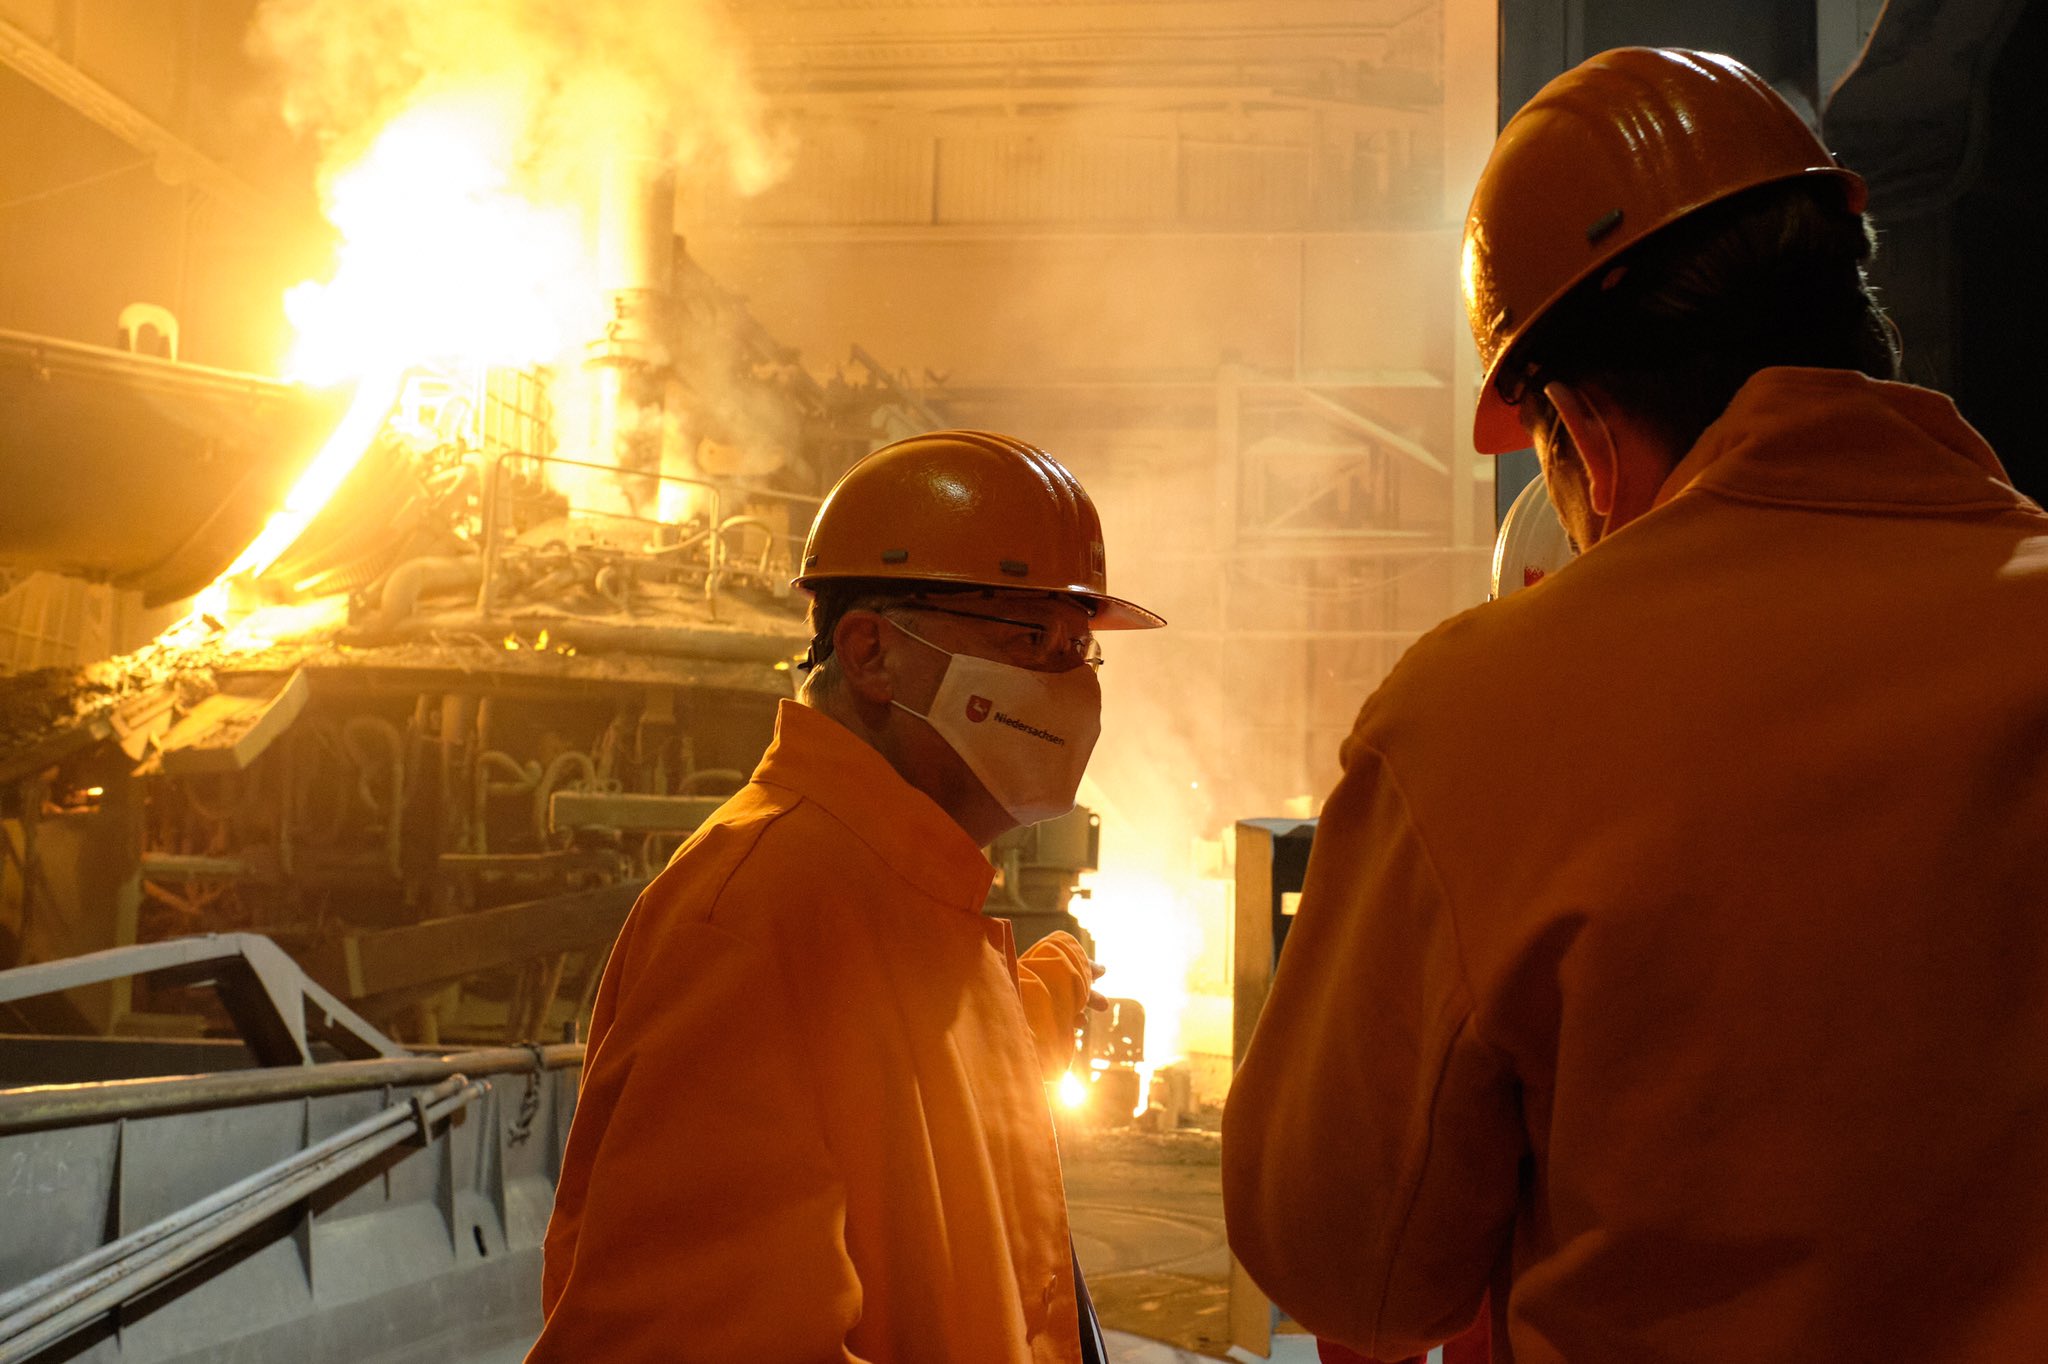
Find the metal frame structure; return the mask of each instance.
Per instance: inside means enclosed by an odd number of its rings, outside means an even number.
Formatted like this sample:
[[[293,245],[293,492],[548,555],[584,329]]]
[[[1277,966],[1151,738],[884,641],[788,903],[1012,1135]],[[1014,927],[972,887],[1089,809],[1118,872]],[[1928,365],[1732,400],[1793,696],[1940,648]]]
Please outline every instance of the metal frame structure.
[[[823,498],[768,489],[750,488],[696,477],[635,470],[622,475],[628,479],[679,485],[701,490],[707,496],[706,567],[705,597],[715,614],[719,587],[732,560],[725,538],[733,529],[754,528],[766,536],[757,571],[766,574],[778,543],[789,551],[789,562],[796,563],[805,535],[780,533],[754,517],[739,512],[727,518],[723,509],[728,496],[750,502],[769,500],[807,509],[813,516]],[[481,534],[482,578],[477,600],[478,615],[485,621],[494,620],[497,603],[497,572],[505,538],[501,524],[503,503],[507,495],[505,466],[510,462],[586,470],[621,477],[617,466],[508,449],[490,455],[482,496]],[[604,512],[602,518],[670,529],[671,524],[658,518],[620,512]],[[807,533],[809,517],[802,522]]]
[[[312,1064],[320,1042],[342,1058],[400,1057],[405,1052],[304,973],[295,962],[265,936],[241,933],[192,937],[111,949],[0,972],[0,1005],[131,976],[152,975],[162,984],[212,987],[261,1066]]]
[[[367,1059],[320,1062],[302,1045],[299,1059],[248,1070],[0,1089],[0,1302],[0,1364],[59,1361],[377,1361],[499,1359],[523,1350],[539,1326],[540,1248],[584,1049],[578,1044],[487,1049],[439,1055],[410,1054],[349,1013],[264,939],[240,935],[161,943],[0,973],[0,1002],[126,973],[178,974],[219,984],[246,1045],[261,1058],[318,1012],[323,1032]],[[66,1051],[76,1039],[11,1037],[8,1049]]]
[[[1233,993],[1233,1070],[1241,1064],[1269,991],[1291,913],[1288,897],[1301,891],[1316,820],[1253,819],[1239,821],[1235,827],[1235,865]],[[1271,1354],[1274,1329],[1282,1317],[1234,1254],[1230,1257],[1226,1322],[1232,1346],[1263,1359]]]

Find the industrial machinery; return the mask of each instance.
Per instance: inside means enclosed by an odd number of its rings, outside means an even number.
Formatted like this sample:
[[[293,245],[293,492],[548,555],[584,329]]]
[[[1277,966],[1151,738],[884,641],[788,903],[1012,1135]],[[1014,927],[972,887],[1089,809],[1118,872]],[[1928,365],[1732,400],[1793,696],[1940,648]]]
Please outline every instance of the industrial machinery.
[[[230,1036],[206,1041],[14,1036],[0,1052],[0,1158],[8,1235],[0,1238],[0,1362],[127,1361],[131,1364],[290,1359],[306,1364],[516,1362],[538,1332],[540,1253],[584,1049],[579,1044],[410,1052],[355,1015],[261,936],[225,935],[180,939],[0,972],[0,1006],[18,1010],[51,993],[140,975],[159,991],[206,990],[235,1025]]]
[[[1089,893],[1079,885],[1081,877],[1099,866],[1101,820],[1093,810],[1078,806],[1068,814],[1003,834],[988,848],[998,873],[988,901],[987,912],[1011,920],[1019,951],[1057,930],[1071,933],[1092,949],[1091,938],[1072,913],[1072,901]]]
[[[1011,921],[1020,951],[1056,930],[1074,934],[1092,958],[1097,955],[1093,938],[1072,912],[1074,899],[1089,895],[1079,880],[1099,866],[1101,817],[1083,805],[1056,819],[1009,831],[988,850],[998,872],[985,912]],[[1062,1101],[1070,1108],[1082,1108],[1098,1125],[1122,1126],[1143,1110],[1151,1067],[1145,1064],[1145,1008],[1136,998],[1109,998],[1105,1009],[1088,1011],[1077,1033],[1075,1057]]]
[[[586,1004],[636,889],[753,768],[805,637],[802,600],[790,597],[791,560],[830,481],[873,445],[940,422],[913,390],[862,353],[832,381],[816,381],[668,236],[660,184],[607,210],[642,218],[610,298],[612,324],[570,371],[427,364],[359,383],[344,403],[276,382],[40,338],[0,337],[0,385],[9,403],[0,459],[35,494],[0,509],[0,546],[19,563],[91,573],[169,601],[198,592],[190,615],[143,650],[84,669],[0,678],[0,962],[32,962],[203,932],[263,932],[377,1026],[417,1043],[558,1037]],[[222,1025],[151,988],[115,978],[5,1007],[0,1026],[91,1033],[198,1035]]]
[[[1233,1066],[1242,1062],[1268,994],[1301,895],[1318,822],[1312,819],[1250,819],[1238,821],[1233,832],[1235,844]],[[1273,1338],[1282,1316],[1233,1254],[1230,1261],[1227,1307],[1230,1344],[1247,1357],[1266,1358],[1273,1352]]]

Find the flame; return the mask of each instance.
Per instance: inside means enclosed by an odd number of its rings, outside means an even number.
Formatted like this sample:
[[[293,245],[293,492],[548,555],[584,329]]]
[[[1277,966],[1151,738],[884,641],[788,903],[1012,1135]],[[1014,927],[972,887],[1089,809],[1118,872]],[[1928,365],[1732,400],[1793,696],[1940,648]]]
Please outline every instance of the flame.
[[[1135,1064],[1134,1069],[1138,1079],[1136,1100],[1131,1115],[1134,1119],[1143,1117],[1149,1107],[1153,1076],[1157,1063],[1146,1061]]]
[[[250,48],[283,78],[286,122],[331,149],[319,185],[324,214],[338,231],[333,270],[288,290],[283,305],[296,337],[281,372],[312,386],[358,385],[348,414],[258,537],[199,599],[186,626],[219,633],[227,613],[230,580],[263,572],[287,550],[371,448],[408,369],[468,377],[479,391],[487,369],[553,368],[555,406],[573,407],[585,347],[604,334],[609,303],[591,239],[594,174],[627,143],[657,161],[720,169],[743,194],[763,189],[787,166],[787,150],[765,128],[762,105],[722,7],[704,0],[625,0],[600,4],[534,5],[525,0],[259,0],[251,19]],[[585,452],[574,438],[560,442],[565,455]]]
[[[1108,969],[1097,987],[1107,995],[1137,999],[1145,1008],[1145,1063],[1140,1069],[1140,1112],[1148,1094],[1151,1070],[1185,1055],[1184,1023],[1190,999],[1190,977],[1204,947],[1203,927],[1186,894],[1160,873],[1111,866],[1083,877],[1089,899],[1076,902],[1077,914],[1094,939],[1098,960]]]
[[[227,608],[226,585],[238,577],[261,574],[293,543],[359,463],[397,399],[400,377],[396,372],[366,377],[359,385],[342,420],[287,494],[282,507],[268,518],[263,529],[195,603],[195,612],[219,615]]]
[[[475,373],[485,367],[535,365],[571,351],[601,328],[602,308],[579,210],[541,201],[521,190],[518,145],[524,118],[511,97],[479,91],[427,98],[391,119],[356,160],[329,173],[322,184],[326,214],[340,233],[335,270],[327,281],[305,281],[287,292],[283,305],[297,337],[283,368],[285,376],[322,387],[354,381],[355,393],[339,424],[258,535],[195,603],[194,617],[227,614],[230,581],[263,573],[293,544],[360,462],[398,401],[409,370],[424,365]]]
[[[524,182],[519,150],[525,119],[512,93],[477,90],[427,97],[387,122],[357,160],[326,175],[323,186],[324,211],[341,236],[331,279],[301,283],[286,294],[285,309],[298,337],[285,366],[286,376],[321,385],[426,363],[520,367],[552,360],[602,330],[603,313],[581,210],[544,199]]]

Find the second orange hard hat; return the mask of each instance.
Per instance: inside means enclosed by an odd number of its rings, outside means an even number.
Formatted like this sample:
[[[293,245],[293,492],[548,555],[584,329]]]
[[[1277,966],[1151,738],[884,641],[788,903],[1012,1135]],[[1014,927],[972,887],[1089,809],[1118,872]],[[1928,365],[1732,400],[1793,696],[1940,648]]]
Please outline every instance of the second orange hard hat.
[[[1108,593],[1102,526],[1092,501],[1074,476],[1046,451],[1008,436],[982,431],[950,430],[917,435],[882,447],[856,463],[833,487],[813,522],[795,585],[807,589],[835,580],[887,580],[1053,593],[1081,598],[1094,609],[1094,629],[1154,628],[1165,623],[1157,614]]]
[[[1728,56],[1679,49],[1621,48],[1597,55],[1548,83],[1502,130],[1478,184],[1464,227],[1462,281],[1468,317],[1484,370],[1474,426],[1474,448],[1485,454],[1525,448],[1529,439],[1495,382],[1508,355],[1536,322],[1577,285],[1651,233],[1705,207],[1762,184],[1808,176],[1832,177],[1842,183],[1850,212],[1861,212],[1865,197],[1864,181],[1839,165],[1796,111],[1757,74]]]

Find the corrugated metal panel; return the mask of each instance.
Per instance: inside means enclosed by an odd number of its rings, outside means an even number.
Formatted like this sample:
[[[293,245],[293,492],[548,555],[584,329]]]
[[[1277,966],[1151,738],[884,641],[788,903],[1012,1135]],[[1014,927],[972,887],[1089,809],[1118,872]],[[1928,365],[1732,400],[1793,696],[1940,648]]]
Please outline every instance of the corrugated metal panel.
[[[1406,110],[1384,111],[1378,125],[1338,127],[1301,111],[1194,111],[1155,120],[1155,127],[1108,132],[1052,117],[970,120],[892,128],[888,123],[809,120],[796,132],[794,160],[779,183],[755,198],[740,199],[719,178],[684,184],[684,221],[698,226],[1052,225],[1071,226],[1165,226],[1285,230],[1433,223],[1441,156],[1435,118]]]
[[[930,137],[860,125],[832,126],[814,122],[796,131],[794,158],[785,175],[765,192],[750,198],[738,197],[720,178],[686,183],[683,192],[684,220],[700,224],[805,225],[860,225],[925,223],[930,221],[933,147]]]
[[[1311,221],[1314,197],[1314,166],[1311,151],[1303,146],[1186,142],[1181,147],[1181,207],[1184,220],[1199,225],[1279,228],[1303,226]]]
[[[935,205],[940,223],[1045,223],[1085,224],[1171,221],[1174,216],[1176,195],[1172,145],[1166,139],[1104,138],[1029,134],[948,136],[940,141]]]
[[[931,139],[868,129],[832,129],[813,129],[804,139],[793,171],[783,183],[746,207],[749,220],[767,223],[912,223],[930,220]]]
[[[0,673],[29,671],[43,667],[74,666],[106,657],[114,652],[115,617],[118,605],[113,587],[49,573],[33,573],[0,596]]]

